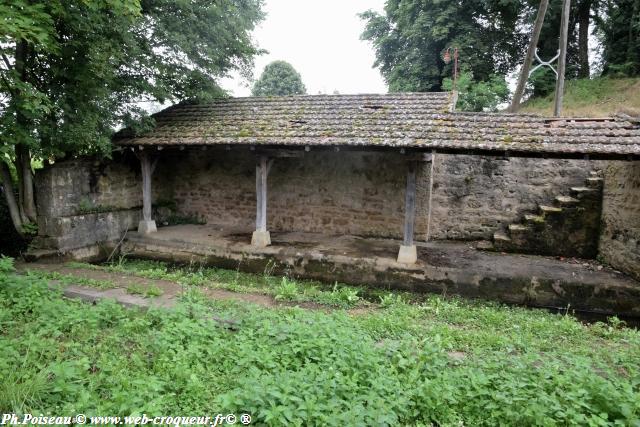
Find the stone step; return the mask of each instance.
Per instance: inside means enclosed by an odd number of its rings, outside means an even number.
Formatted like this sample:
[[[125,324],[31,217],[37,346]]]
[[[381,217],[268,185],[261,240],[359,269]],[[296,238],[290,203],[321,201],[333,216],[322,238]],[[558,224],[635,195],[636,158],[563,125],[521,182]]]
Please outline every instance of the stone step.
[[[495,249],[494,245],[491,241],[487,241],[483,240],[477,242],[475,248],[478,250],[482,250],[491,251]]]
[[[521,233],[526,232],[530,230],[526,225],[520,224],[510,224],[508,227],[509,232],[512,233]]]
[[[591,194],[595,192],[596,192],[596,190],[592,188],[588,187],[571,187],[571,193],[576,195],[587,194]]]
[[[501,232],[495,232],[493,235],[493,239],[495,243],[507,243],[511,242],[511,240],[505,233]]]
[[[61,255],[58,250],[50,249],[36,249],[32,250],[28,250],[23,256],[26,261],[29,262],[48,261],[60,259]]]
[[[543,205],[539,205],[539,211],[544,215],[550,215],[562,213],[563,209],[560,207],[551,206]]]
[[[603,184],[603,178],[597,177],[589,177],[591,178],[587,178],[586,182],[588,187],[596,189],[599,189]]]
[[[545,222],[545,220],[544,216],[540,215],[529,214],[525,214],[524,217],[524,221],[525,223],[536,224],[540,224]]]
[[[559,206],[564,207],[570,207],[575,205],[579,203],[580,202],[579,200],[569,196],[556,196],[555,201]]]

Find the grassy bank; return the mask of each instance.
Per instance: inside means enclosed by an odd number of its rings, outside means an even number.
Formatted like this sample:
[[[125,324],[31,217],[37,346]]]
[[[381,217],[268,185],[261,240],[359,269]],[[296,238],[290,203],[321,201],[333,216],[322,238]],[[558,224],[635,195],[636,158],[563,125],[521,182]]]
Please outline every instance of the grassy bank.
[[[399,296],[380,290],[351,286],[336,282],[332,285],[314,280],[295,280],[288,277],[276,276],[272,274],[272,269],[269,265],[262,274],[247,273],[235,270],[201,266],[197,264],[187,265],[177,265],[158,261],[122,258],[113,263],[100,265],[72,262],[65,264],[71,268],[127,274],[152,279],[173,281],[187,287],[205,287],[211,289],[221,289],[241,293],[254,293],[271,296],[280,301],[297,302],[312,302],[333,307],[349,308],[358,305],[366,305],[367,301],[372,302],[390,303]],[[408,299],[411,294],[403,294]]]
[[[623,79],[598,78],[594,79],[567,80],[563,105],[563,115],[575,117],[606,117],[621,113],[640,116],[640,79],[627,78]],[[553,94],[546,97],[532,99],[526,102],[520,112],[525,113],[534,113],[546,115],[551,115],[553,110]]]
[[[46,280],[35,276],[15,275],[6,261],[0,265],[0,408],[3,412],[89,415],[250,413],[255,425],[488,425],[634,425],[640,418],[640,333],[615,321],[585,326],[569,316],[554,315],[541,311],[431,297],[410,305],[400,297],[382,307],[355,315],[344,310],[312,311],[295,308],[263,308],[245,303],[204,299],[195,287],[190,286],[177,310],[129,310],[108,302],[93,306],[65,299],[46,288]],[[212,317],[236,320],[239,327],[233,331],[222,327]]]

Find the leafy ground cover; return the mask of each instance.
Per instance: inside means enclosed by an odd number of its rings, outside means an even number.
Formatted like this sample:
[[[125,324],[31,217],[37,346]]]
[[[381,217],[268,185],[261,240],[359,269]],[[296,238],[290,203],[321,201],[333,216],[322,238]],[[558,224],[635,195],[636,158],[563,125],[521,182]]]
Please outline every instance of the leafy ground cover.
[[[100,289],[108,289],[113,288],[116,286],[113,282],[106,280],[99,280],[83,277],[76,276],[78,275],[64,274],[59,272],[31,271],[27,271],[27,275],[36,279],[44,279],[57,282],[63,285],[76,285],[90,287]]]
[[[321,282],[308,280],[295,280],[285,277],[272,275],[272,268],[267,267],[263,274],[246,273],[235,270],[207,267],[198,264],[186,265],[175,265],[158,261],[121,258],[115,262],[102,265],[74,262],[67,263],[67,266],[78,269],[96,270],[117,273],[124,273],[146,278],[173,281],[187,287],[205,287],[213,289],[223,289],[240,293],[257,293],[274,297],[277,301],[300,302],[312,302],[334,307],[350,308],[359,305],[367,305],[368,301],[387,303],[394,296],[390,293],[378,290],[364,290],[363,288],[337,283],[330,285]],[[50,273],[45,273],[45,277],[50,277]]]
[[[585,326],[573,318],[540,311],[433,296],[409,305],[405,298],[389,296],[381,307],[354,315],[343,309],[313,311],[292,307],[264,308],[243,303],[205,299],[195,287],[190,287],[175,310],[130,310],[105,301],[94,306],[63,298],[60,293],[49,290],[45,278],[14,274],[10,259],[0,261],[0,411],[88,415],[250,413],[255,425],[539,425],[638,425],[640,421],[640,333],[615,320]],[[238,327],[231,331],[211,318],[233,319]],[[306,283],[295,282],[298,292]]]

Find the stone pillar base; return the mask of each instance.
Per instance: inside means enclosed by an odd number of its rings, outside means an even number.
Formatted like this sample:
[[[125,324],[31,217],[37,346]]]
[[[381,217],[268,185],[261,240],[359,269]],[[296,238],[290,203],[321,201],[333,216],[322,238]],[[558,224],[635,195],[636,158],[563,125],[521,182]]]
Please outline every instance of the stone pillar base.
[[[138,233],[143,234],[147,234],[157,232],[156,222],[153,220],[145,221],[147,220],[142,220],[139,222],[138,229]]]
[[[417,249],[415,245],[407,246],[401,245],[399,251],[397,259],[397,263],[410,264],[415,264],[417,260]]]
[[[271,245],[270,232],[268,231],[257,231],[257,230],[253,232],[251,244],[256,247],[258,247],[262,248]]]

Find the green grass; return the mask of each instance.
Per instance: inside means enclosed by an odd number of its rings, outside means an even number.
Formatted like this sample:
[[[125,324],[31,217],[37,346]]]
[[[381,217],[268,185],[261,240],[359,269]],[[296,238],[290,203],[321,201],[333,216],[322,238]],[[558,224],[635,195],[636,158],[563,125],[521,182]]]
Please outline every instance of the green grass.
[[[257,293],[273,296],[276,300],[292,302],[312,302],[337,307],[348,308],[364,302],[362,297],[366,296],[370,301],[377,301],[382,291],[374,290],[369,290],[366,294],[362,288],[335,283],[331,286],[318,281],[300,280],[272,275],[268,266],[264,274],[255,274],[217,268],[209,268],[199,265],[177,266],[157,261],[130,259],[123,258],[111,264],[99,265],[73,262],[67,263],[68,267],[130,274],[146,278],[173,281],[184,286],[207,287],[213,289],[223,289],[241,293]]]
[[[156,297],[163,294],[163,290],[156,286],[144,286],[140,284],[133,283],[126,287],[127,293],[134,295],[139,295],[147,297],[147,298],[152,297]]]
[[[90,287],[100,289],[109,289],[117,287],[116,284],[108,280],[99,280],[81,277],[71,274],[63,274],[58,272],[54,272],[35,270],[27,270],[26,275],[31,277],[50,280],[65,285],[73,285]]]
[[[563,115],[577,117],[606,117],[621,113],[640,116],[640,79],[626,78],[617,79],[605,78],[597,78],[593,79],[567,80],[563,106]],[[552,115],[554,94],[545,97],[528,100],[520,111],[524,113],[536,113],[546,115]]]
[[[569,316],[486,303],[474,303],[432,296],[416,304],[407,304],[404,298],[387,293],[380,298],[382,309],[351,316],[344,310],[321,312],[288,307],[267,309],[239,302],[206,300],[196,286],[189,288],[176,310],[129,310],[106,301],[93,306],[62,298],[59,293],[48,290],[44,278],[13,275],[9,264],[0,262],[0,410],[4,412],[56,414],[121,415],[145,413],[149,415],[208,414],[212,412],[252,414],[254,425],[438,425],[443,426],[550,425],[638,425],[640,414],[640,333],[615,320],[585,326]],[[212,318],[234,319],[239,327],[230,331]]]

